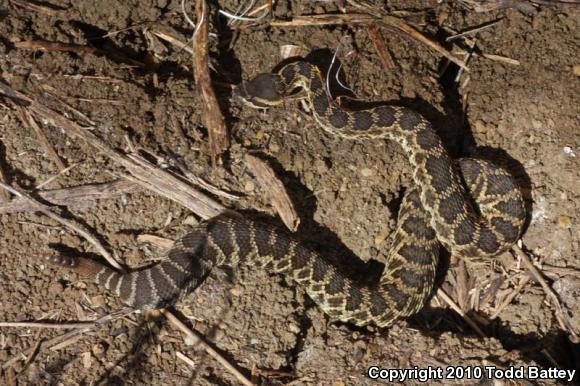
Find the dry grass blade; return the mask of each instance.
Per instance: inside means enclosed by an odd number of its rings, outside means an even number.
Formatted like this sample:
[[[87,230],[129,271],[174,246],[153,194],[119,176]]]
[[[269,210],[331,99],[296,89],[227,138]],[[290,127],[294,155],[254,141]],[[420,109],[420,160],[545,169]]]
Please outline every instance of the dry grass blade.
[[[294,206],[287,193],[284,186],[269,165],[260,159],[251,155],[247,154],[244,159],[250,170],[256,177],[261,186],[265,190],[277,212],[288,229],[296,231],[300,223],[300,220],[294,208]]]
[[[221,112],[215,92],[213,88],[210,73],[210,69],[208,51],[208,42],[209,16],[208,7],[205,0],[198,0],[196,3],[196,12],[198,23],[194,36],[194,52],[193,59],[194,75],[196,83],[201,95],[204,121],[209,133],[209,143],[212,155],[212,164],[215,166],[220,155],[230,147],[230,142],[226,125],[225,120]]]
[[[39,211],[67,227],[73,230],[79,234],[95,247],[98,252],[114,267],[122,271],[122,268],[112,255],[108,252],[98,239],[91,234],[84,226],[64,218],[53,211],[53,209],[39,202],[27,194],[16,189],[10,186],[0,182],[0,186],[15,195],[28,201],[31,205],[35,206],[37,211]]]
[[[559,300],[558,296],[548,284],[541,273],[532,262],[525,252],[518,246],[514,245],[511,249],[519,259],[523,262],[523,266],[530,272],[535,280],[538,281],[550,299],[555,308],[555,315],[562,329],[568,332],[570,340],[574,343],[579,343],[580,341],[579,333],[574,330],[565,310]]]
[[[156,193],[179,203],[205,219],[214,217],[225,211],[225,207],[216,201],[204,195],[176,176],[159,168],[137,154],[130,154],[126,156],[128,160],[133,161],[130,165],[125,165],[131,174],[124,177]]]
[[[484,30],[492,27],[496,25],[503,20],[503,18],[499,18],[499,19],[491,21],[477,27],[474,27],[446,38],[446,42],[452,41],[457,39],[463,37],[475,34]]]
[[[496,319],[501,313],[505,307],[510,304],[521,291],[530,280],[529,276],[523,276],[515,289],[507,296],[505,298],[490,317],[490,319]]]
[[[392,70],[395,68],[395,64],[382,36],[379,28],[375,24],[368,27],[367,31],[380,58],[382,62],[386,69]]]
[[[481,56],[488,59],[501,62],[507,64],[518,66],[521,64],[518,60],[503,56],[491,54],[482,53]]]
[[[0,327],[26,328],[31,328],[54,329],[70,329],[85,328],[94,324],[91,322],[64,323],[35,322],[0,322]]]
[[[169,43],[177,47],[178,49],[183,50],[193,55],[195,54],[195,52],[193,48],[178,39],[171,36],[162,32],[152,31],[151,32],[152,34]]]
[[[63,342],[67,341],[85,333],[96,329],[101,326],[115,321],[121,318],[123,318],[135,312],[132,308],[127,307],[113,313],[102,317],[83,328],[79,328],[55,337],[45,341],[41,342],[39,349],[41,350],[47,347],[51,348]],[[3,362],[2,369],[5,370],[10,368],[17,362],[26,359],[26,355],[30,356],[32,354],[36,351],[36,347],[32,347],[21,352],[11,358],[4,363]]]
[[[59,156],[55,149],[50,143],[48,139],[42,130],[34,119],[28,111],[21,107],[20,106],[19,110],[23,123],[27,125],[32,128],[36,135],[40,143],[44,148],[47,153],[56,165],[60,172],[67,168],[66,166]]]
[[[294,27],[309,26],[334,25],[376,24],[391,28],[400,33],[426,45],[468,72],[469,70],[460,59],[457,58],[439,44],[429,39],[402,20],[391,16],[385,15],[376,16],[367,14],[319,14],[321,15],[302,16],[298,16],[289,21],[271,21],[270,25],[276,27]]]
[[[126,168],[130,174],[127,178],[138,183],[145,188],[179,203],[205,219],[213,217],[225,211],[224,206],[193,188],[182,180],[148,162],[144,159],[135,155],[129,156],[111,148],[94,134],[60,114],[50,109],[22,93],[14,90],[0,81],[0,93],[14,100],[28,105],[29,110],[40,116],[55,126],[59,127],[70,137],[84,141],[95,149],[108,157],[114,162]]]
[[[168,310],[161,310],[160,312],[172,325],[180,330],[189,337],[200,344],[206,352],[216,360],[226,369],[236,377],[239,382],[246,386],[255,386],[255,384],[246,377],[231,364],[227,360],[205,341],[202,335],[189,328]]]
[[[52,5],[48,6],[42,5],[37,2],[32,2],[24,0],[10,0],[11,3],[18,6],[31,11],[42,13],[50,15],[57,15],[60,11],[65,9],[58,8]]]
[[[437,291],[437,295],[465,320],[465,321],[480,337],[485,338],[486,336],[476,323],[467,315],[461,309],[449,296],[445,291],[440,288]]]
[[[5,190],[1,189],[0,190],[0,207],[4,205],[9,202],[10,202],[11,198],[10,194]],[[4,166],[2,162],[0,162],[0,182],[4,183],[8,183],[4,170]]]
[[[34,192],[44,200],[54,205],[65,206],[87,206],[99,199],[115,198],[127,193],[135,192],[140,190],[139,186],[132,182],[124,180],[119,180],[106,183],[90,184],[69,188],[39,191]],[[36,206],[30,203],[27,199],[18,197],[6,202],[0,203],[0,214],[36,211]]]

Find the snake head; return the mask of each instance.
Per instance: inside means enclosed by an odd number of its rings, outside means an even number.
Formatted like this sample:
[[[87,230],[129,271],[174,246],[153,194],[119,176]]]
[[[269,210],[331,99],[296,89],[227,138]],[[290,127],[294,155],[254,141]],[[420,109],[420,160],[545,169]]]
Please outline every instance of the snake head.
[[[283,91],[283,81],[280,75],[269,73],[263,73],[248,81],[244,81],[234,89],[234,95],[242,100],[246,104],[253,108],[263,109],[280,105],[283,101],[284,94]]]

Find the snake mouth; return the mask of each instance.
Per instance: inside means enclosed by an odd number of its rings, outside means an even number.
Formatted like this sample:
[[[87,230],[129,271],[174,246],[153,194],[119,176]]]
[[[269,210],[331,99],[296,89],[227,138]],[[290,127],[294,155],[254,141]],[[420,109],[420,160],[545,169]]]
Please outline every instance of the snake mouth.
[[[284,95],[278,90],[279,86],[279,75],[268,73],[263,73],[248,81],[244,81],[234,89],[234,96],[242,100],[244,103],[253,108],[263,109],[280,105],[283,101]]]

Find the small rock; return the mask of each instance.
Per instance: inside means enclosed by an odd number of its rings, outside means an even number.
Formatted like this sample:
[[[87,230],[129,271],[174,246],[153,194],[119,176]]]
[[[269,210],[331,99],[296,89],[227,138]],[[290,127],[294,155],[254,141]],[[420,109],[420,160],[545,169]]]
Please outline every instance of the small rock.
[[[389,231],[385,230],[384,230],[377,235],[374,240],[375,246],[379,246],[380,245],[386,240],[390,233]]]
[[[96,343],[92,348],[92,352],[95,357],[99,359],[103,357],[105,357],[104,356],[106,352],[106,346],[102,343]]]
[[[487,130],[484,122],[480,120],[476,120],[474,123],[474,132],[479,133],[485,133]]]
[[[280,151],[280,147],[277,143],[273,142],[272,141],[269,145],[269,149],[271,153],[278,153]]]
[[[94,307],[101,307],[105,305],[106,301],[105,302],[105,297],[102,295],[97,295],[90,298],[91,302]]]
[[[324,161],[320,159],[319,159],[314,162],[314,166],[318,172],[323,173],[328,171],[328,167]]]
[[[576,309],[580,304],[579,298],[580,296],[580,279],[570,276],[565,276],[561,278],[556,280],[552,285],[552,287],[557,294],[567,307],[571,309]]]
[[[369,168],[364,168],[360,170],[360,174],[364,177],[369,177],[373,175],[374,174],[374,170]]]
[[[192,346],[196,345],[199,341],[199,339],[193,336],[185,335],[183,339],[186,346]]]
[[[188,225],[195,226],[199,224],[199,221],[192,215],[190,215],[186,217],[183,222],[184,225]]]
[[[576,76],[580,76],[580,65],[577,65],[573,67],[573,72]]]
[[[246,192],[250,192],[254,191],[255,187],[255,185],[253,181],[249,181],[244,185],[244,189]]]
[[[300,327],[296,324],[292,322],[289,322],[288,325],[288,330],[293,333],[296,334],[300,333]]]
[[[571,228],[572,224],[572,218],[568,216],[564,215],[560,215],[558,219],[558,226],[562,228],[567,229]]]
[[[237,286],[230,289],[230,292],[232,296],[239,297],[243,292],[243,291],[239,286],[238,288]]]
[[[90,352],[85,352],[81,354],[83,366],[86,370],[87,369],[91,368],[92,364],[92,356]]]

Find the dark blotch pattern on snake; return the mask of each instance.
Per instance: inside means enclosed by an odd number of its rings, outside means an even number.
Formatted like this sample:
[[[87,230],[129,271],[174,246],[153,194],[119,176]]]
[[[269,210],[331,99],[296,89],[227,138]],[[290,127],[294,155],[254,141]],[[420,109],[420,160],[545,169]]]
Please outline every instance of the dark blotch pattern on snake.
[[[440,243],[459,257],[471,259],[494,256],[508,249],[520,236],[525,216],[523,201],[519,190],[509,174],[489,162],[475,159],[461,159],[455,164],[450,158],[431,124],[418,113],[405,107],[381,106],[361,111],[345,111],[329,98],[324,87],[325,82],[318,68],[304,61],[287,64],[275,74],[262,74],[239,87],[236,92],[250,105],[259,107],[279,105],[294,88],[305,89],[315,118],[323,129],[333,135],[351,139],[387,139],[395,141],[403,147],[413,168],[414,187],[409,189],[402,202],[396,230],[391,237],[384,271],[379,282],[371,286],[353,281],[314,250],[305,246],[293,235],[282,229],[248,219],[220,216],[203,223],[177,241],[160,263],[143,270],[122,274],[92,260],[81,258],[49,257],[52,262],[94,277],[95,281],[115,293],[128,305],[141,309],[161,308],[172,305],[202,282],[213,267],[246,264],[291,276],[331,318],[357,325],[373,324],[383,327],[388,326],[397,318],[411,315],[421,309],[433,288]]]

